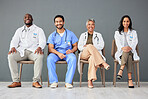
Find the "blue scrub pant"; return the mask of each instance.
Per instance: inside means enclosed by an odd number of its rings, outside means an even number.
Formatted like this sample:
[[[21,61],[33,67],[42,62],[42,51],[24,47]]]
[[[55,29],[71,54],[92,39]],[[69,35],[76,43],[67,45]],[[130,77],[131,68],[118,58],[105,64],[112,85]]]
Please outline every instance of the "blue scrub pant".
[[[58,82],[58,78],[56,72],[56,65],[55,65],[57,61],[61,60],[56,54],[50,53],[47,58],[47,66],[48,70],[49,80],[51,84],[57,82]],[[66,60],[67,64],[68,64],[66,76],[65,83],[69,83],[72,84],[72,81],[75,73],[76,65],[76,58],[75,54],[71,53],[70,54],[66,54],[66,57],[63,59],[62,60]]]

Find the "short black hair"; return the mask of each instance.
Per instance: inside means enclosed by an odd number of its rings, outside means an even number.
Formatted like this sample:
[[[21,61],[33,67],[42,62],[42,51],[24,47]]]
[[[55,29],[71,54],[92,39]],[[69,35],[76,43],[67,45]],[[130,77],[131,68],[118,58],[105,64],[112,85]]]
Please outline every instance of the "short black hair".
[[[62,18],[62,19],[64,23],[64,17],[61,15],[57,15],[54,17],[54,21],[55,23],[55,19],[59,17]]]

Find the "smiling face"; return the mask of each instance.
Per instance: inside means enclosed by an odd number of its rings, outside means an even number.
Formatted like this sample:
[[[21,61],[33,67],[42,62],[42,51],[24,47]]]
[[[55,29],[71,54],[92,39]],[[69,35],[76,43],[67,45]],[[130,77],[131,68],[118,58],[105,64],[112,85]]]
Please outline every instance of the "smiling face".
[[[58,17],[55,19],[55,25],[57,29],[62,29],[64,25],[64,20],[63,22],[62,18]]]
[[[130,24],[130,22],[129,18],[125,17],[123,20],[122,24],[124,28],[128,28]]]
[[[86,27],[87,27],[88,33],[93,33],[93,32],[95,28],[95,23],[92,21],[88,21],[88,23]]]
[[[30,14],[26,14],[24,17],[24,22],[26,25],[27,26],[31,26],[33,21],[33,19],[31,15]]]

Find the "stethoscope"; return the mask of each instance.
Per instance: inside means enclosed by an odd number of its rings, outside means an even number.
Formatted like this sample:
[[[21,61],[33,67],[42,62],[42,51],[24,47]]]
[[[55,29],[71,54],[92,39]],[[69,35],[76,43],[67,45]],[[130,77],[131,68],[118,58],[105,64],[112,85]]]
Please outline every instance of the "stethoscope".
[[[21,31],[24,32],[24,31],[27,32],[26,26],[23,27],[25,28]],[[28,31],[30,30],[29,28]]]
[[[67,30],[64,28],[66,34],[65,39],[65,43],[68,43],[66,42],[67,38]],[[57,33],[58,35],[57,29],[56,31],[55,36],[55,38]]]
[[[26,27],[25,25],[22,31],[22,39],[26,38],[25,37],[25,34],[27,31]],[[29,28],[28,31],[30,30]],[[25,33],[24,34],[24,32],[25,32]]]
[[[96,33],[94,39],[98,38],[97,39],[97,45],[99,43],[99,39]],[[86,35],[87,35],[85,32],[85,38],[86,40]],[[88,33],[88,32],[87,31],[87,33]]]

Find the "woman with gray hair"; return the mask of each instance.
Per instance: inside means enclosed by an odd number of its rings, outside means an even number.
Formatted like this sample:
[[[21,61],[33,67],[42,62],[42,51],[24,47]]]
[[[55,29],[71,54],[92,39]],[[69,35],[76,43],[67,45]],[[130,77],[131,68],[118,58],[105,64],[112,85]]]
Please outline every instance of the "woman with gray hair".
[[[106,60],[104,56],[102,55],[102,51],[101,51],[104,47],[104,41],[101,34],[97,32],[94,31],[95,27],[95,20],[93,19],[88,19],[86,23],[87,31],[87,32],[82,33],[80,36],[78,44],[78,48],[80,52],[78,62],[78,68],[80,73],[80,59],[88,60],[89,61],[88,74],[88,86],[89,88],[93,88],[93,83],[91,82],[97,80],[96,74],[97,68],[102,66],[107,70],[111,67],[105,62]]]

